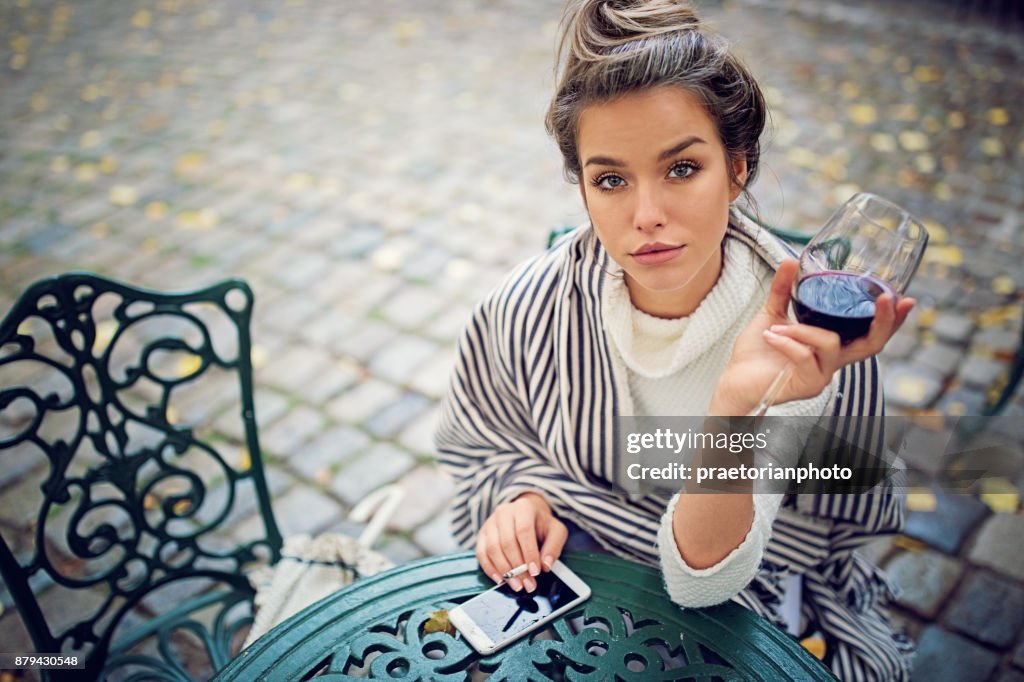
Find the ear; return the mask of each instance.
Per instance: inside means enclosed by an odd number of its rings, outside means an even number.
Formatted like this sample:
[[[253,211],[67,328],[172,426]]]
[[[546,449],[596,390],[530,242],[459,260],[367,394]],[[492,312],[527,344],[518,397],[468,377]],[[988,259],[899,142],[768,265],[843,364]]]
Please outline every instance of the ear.
[[[745,155],[740,155],[731,159],[734,176],[738,181],[738,184],[734,184],[730,192],[730,201],[735,201],[742,191],[747,179],[747,164]]]

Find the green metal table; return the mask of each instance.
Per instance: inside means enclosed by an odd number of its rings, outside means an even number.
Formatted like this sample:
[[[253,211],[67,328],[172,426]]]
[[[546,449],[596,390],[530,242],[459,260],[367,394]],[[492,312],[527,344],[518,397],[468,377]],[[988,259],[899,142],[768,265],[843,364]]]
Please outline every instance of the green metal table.
[[[605,555],[566,552],[562,559],[592,587],[592,598],[547,628],[491,655],[482,658],[464,640],[442,632],[425,634],[422,627],[433,611],[450,608],[492,585],[479,569],[472,552],[421,559],[359,581],[310,606],[264,635],[219,673],[216,680],[293,680],[315,678],[342,680],[371,678],[437,680],[682,680],[833,680],[831,673],[792,638],[744,608],[732,602],[706,609],[679,609],[666,595],[657,569]]]

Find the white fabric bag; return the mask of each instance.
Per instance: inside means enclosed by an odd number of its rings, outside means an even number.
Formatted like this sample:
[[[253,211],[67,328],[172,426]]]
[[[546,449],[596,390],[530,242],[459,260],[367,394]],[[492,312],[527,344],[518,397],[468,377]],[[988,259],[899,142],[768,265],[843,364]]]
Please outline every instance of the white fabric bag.
[[[284,540],[281,559],[273,566],[260,567],[249,575],[250,582],[257,591],[254,600],[256,615],[251,629],[242,648],[246,648],[266,632],[307,606],[352,583],[358,578],[372,575],[392,567],[393,562],[371,549],[406,493],[400,485],[387,485],[371,493],[352,509],[348,519],[368,523],[358,538],[340,534],[327,533],[314,537],[299,535]]]

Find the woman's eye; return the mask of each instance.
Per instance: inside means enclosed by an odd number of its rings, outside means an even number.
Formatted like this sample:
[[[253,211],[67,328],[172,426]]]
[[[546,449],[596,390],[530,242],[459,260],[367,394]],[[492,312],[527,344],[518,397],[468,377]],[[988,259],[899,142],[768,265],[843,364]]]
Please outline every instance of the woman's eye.
[[[669,174],[671,177],[680,178],[687,178],[696,172],[697,168],[691,164],[687,163],[680,163],[672,167]]]
[[[598,178],[595,184],[600,188],[609,190],[611,189],[615,189],[625,184],[624,179],[616,175],[606,175]]]

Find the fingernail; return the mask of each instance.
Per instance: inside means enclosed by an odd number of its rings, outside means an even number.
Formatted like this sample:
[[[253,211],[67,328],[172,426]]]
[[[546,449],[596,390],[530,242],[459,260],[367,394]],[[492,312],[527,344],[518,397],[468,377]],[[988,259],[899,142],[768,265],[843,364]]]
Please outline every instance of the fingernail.
[[[779,324],[770,326],[770,331],[777,334],[785,331],[787,325],[777,325]]]
[[[513,578],[509,580],[509,584],[514,591],[519,592],[522,588],[522,584],[518,578]]]
[[[762,335],[766,338],[777,338],[780,336],[774,332],[770,329],[765,329]]]
[[[490,575],[491,579],[496,583],[501,583],[503,579],[501,575],[497,573],[495,573]]]
[[[532,592],[536,589],[537,583],[532,578],[528,578],[524,580],[524,585],[527,592]]]
[[[531,576],[538,576],[540,572],[540,568],[538,566],[536,562],[531,562],[529,565],[529,572]]]
[[[545,555],[542,560],[542,562],[547,569],[551,569],[555,560],[551,555]]]

